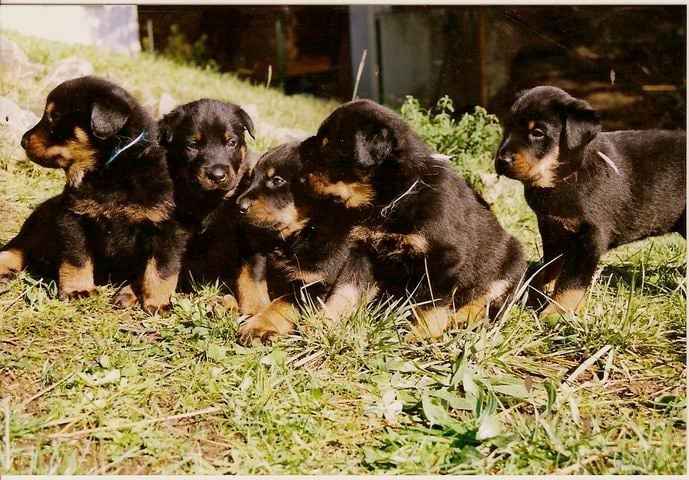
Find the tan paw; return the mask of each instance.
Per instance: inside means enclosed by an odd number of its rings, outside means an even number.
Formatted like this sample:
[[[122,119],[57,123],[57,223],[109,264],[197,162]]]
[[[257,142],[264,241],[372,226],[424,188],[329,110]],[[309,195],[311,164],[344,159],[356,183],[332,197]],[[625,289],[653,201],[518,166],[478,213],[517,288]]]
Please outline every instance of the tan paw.
[[[543,318],[555,314],[563,315],[569,313],[576,315],[580,310],[583,305],[586,293],[586,289],[578,288],[576,289],[569,289],[556,293],[550,302],[539,314],[539,318]]]
[[[132,285],[125,285],[116,292],[112,299],[112,303],[118,308],[128,309],[134,307],[139,303],[138,299],[131,286]]]
[[[225,309],[229,311],[235,312],[239,310],[239,305],[236,298],[232,295],[231,294],[228,294],[224,295],[222,300],[222,304]]]
[[[170,303],[164,304],[148,303],[144,303],[143,310],[150,315],[169,316],[171,312],[171,307]]]
[[[237,340],[241,345],[254,347],[271,344],[280,334],[272,323],[260,316],[255,316],[248,319],[240,328],[237,335]]]
[[[87,298],[94,296],[98,293],[96,288],[95,287],[91,288],[73,290],[61,289],[58,292],[58,299],[65,301],[69,301]]]
[[[16,249],[5,250],[0,252],[0,282],[8,281],[15,277],[24,267],[25,263],[24,260],[24,256],[22,252]]]

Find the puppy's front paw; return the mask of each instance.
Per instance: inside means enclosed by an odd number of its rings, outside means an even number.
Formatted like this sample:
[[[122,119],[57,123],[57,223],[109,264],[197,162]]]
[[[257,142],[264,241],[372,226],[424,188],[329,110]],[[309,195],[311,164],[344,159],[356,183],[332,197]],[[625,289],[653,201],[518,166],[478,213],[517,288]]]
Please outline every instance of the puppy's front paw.
[[[171,312],[171,306],[169,303],[165,304],[149,303],[144,303],[143,310],[150,315],[169,316]]]
[[[75,289],[60,289],[58,292],[58,297],[60,300],[67,301],[77,300],[94,296],[98,293],[96,287],[91,288]]]
[[[255,347],[270,344],[280,335],[276,327],[268,320],[260,316],[255,316],[248,319],[240,328],[237,335],[237,341],[242,345]]]
[[[539,314],[539,318],[543,319],[548,316],[556,314],[563,316],[567,314],[577,315],[583,305],[586,292],[586,289],[582,288],[577,288],[575,289],[569,289],[558,292],[555,294],[550,302]]]
[[[228,311],[235,312],[239,311],[239,305],[237,300],[234,295],[230,294],[223,295],[222,303],[223,307]]]
[[[112,299],[112,303],[118,308],[127,309],[134,307],[139,303],[136,294],[135,294],[131,285],[125,285],[116,292]]]
[[[11,249],[9,250],[0,252],[0,282],[8,281],[15,277],[24,267],[24,262],[22,253],[17,250]]]
[[[93,271],[93,264],[88,257],[83,263],[83,265],[77,266],[66,261],[62,262],[59,269],[58,290],[58,299],[68,301],[91,297],[97,294],[97,290],[95,286]]]

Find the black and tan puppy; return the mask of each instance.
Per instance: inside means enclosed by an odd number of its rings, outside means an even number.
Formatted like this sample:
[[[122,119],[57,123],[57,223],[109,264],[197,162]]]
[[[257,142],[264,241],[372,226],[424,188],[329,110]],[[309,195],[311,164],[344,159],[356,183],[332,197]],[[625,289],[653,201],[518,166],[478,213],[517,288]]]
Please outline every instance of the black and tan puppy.
[[[299,184],[294,182],[301,167],[300,144],[290,143],[278,147],[261,156],[252,173],[250,186],[238,197],[238,206],[242,219],[247,226],[251,243],[256,250],[267,256],[267,272],[263,273],[260,265],[252,267],[253,284],[266,281],[273,300],[269,305],[247,320],[240,328],[239,341],[245,344],[264,343],[294,330],[299,301],[305,292],[327,318],[335,318],[342,315],[368,286],[365,271],[354,272],[344,267],[349,255],[349,236],[352,224],[350,212],[339,206],[331,206],[316,202],[301,193]],[[336,288],[336,283],[345,285],[358,280],[356,299],[351,299],[350,287]],[[245,295],[240,289],[240,298]]]
[[[640,239],[669,232],[678,232],[685,236],[686,208],[686,136],[684,132],[663,130],[600,132],[601,127],[594,109],[584,101],[573,97],[557,87],[540,86],[521,93],[509,111],[505,124],[504,138],[496,156],[496,172],[518,180],[524,184],[526,201],[537,215],[542,240],[545,266],[535,282],[536,291],[552,296],[553,301],[542,311],[542,315],[565,311],[576,312],[580,307],[601,255],[611,248]]]
[[[451,323],[477,319],[487,313],[494,313],[513,292],[526,267],[520,243],[502,228],[486,203],[457,175],[453,173],[450,163],[433,155],[418,135],[394,112],[369,100],[358,100],[346,104],[335,110],[321,125],[316,136],[302,143],[301,152],[305,162],[301,179],[306,191],[316,200],[345,208],[355,220],[349,238],[353,248],[349,261],[370,262],[374,280],[381,292],[398,297],[410,296],[419,305],[417,334],[439,337]],[[352,298],[356,298],[357,285],[338,280],[338,288],[349,287]]]
[[[35,263],[47,267],[58,281],[58,294],[61,299],[72,299],[93,295],[96,283],[125,282],[129,285],[118,293],[115,302],[126,307],[140,300],[147,312],[165,309],[176,286],[185,239],[174,218],[173,185],[167,169],[164,152],[156,143],[156,124],[135,99],[122,88],[101,78],[90,76],[67,81],[55,88],[48,96],[44,113],[38,124],[25,133],[21,142],[30,160],[49,168],[62,168],[67,174],[67,183],[62,193],[38,207],[25,224],[17,237],[11,240],[0,255],[0,274],[5,276]]]
[[[238,226],[234,194],[258,157],[248,152],[245,140],[245,132],[254,138],[254,127],[250,116],[238,106],[231,103],[210,99],[201,99],[177,107],[159,121],[159,132],[160,144],[167,150],[167,160],[175,190],[175,217],[190,236],[183,263],[181,285],[188,288],[188,283],[220,280],[229,284],[231,290],[239,274],[240,258],[246,256],[243,248],[246,243]]]

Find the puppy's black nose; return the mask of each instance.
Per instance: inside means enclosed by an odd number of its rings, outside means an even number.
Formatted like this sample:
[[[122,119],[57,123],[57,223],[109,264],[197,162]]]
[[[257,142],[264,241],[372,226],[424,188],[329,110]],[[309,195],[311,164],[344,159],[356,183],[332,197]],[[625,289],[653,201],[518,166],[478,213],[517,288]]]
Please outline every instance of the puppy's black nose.
[[[229,171],[229,167],[221,165],[214,165],[205,171],[206,175],[212,182],[216,183],[220,183],[226,178]]]
[[[246,214],[249,210],[251,205],[251,201],[247,198],[240,198],[238,201],[240,214]]]
[[[506,173],[512,162],[514,158],[514,154],[508,154],[499,151],[496,156],[495,161],[495,170],[498,175],[502,175]]]
[[[25,150],[29,147],[29,138],[27,134],[23,134],[22,138],[20,143],[22,148]]]

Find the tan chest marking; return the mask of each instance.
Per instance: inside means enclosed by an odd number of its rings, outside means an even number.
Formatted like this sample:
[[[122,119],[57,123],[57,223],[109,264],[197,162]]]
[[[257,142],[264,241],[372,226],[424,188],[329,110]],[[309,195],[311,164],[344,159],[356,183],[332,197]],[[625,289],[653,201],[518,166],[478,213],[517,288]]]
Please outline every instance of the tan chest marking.
[[[545,156],[532,165],[527,174],[530,180],[529,179],[530,186],[545,188],[551,188],[555,186],[557,181],[555,170],[559,163],[559,147],[556,146]]]
[[[92,199],[80,199],[75,201],[70,210],[79,215],[85,215],[94,218],[119,219],[123,218],[135,223],[151,222],[156,223],[160,223],[169,219],[174,207],[172,203],[165,201],[151,207],[145,207],[141,205],[131,203],[123,205],[113,202],[99,202]]]
[[[376,231],[360,226],[354,228],[350,234],[350,240],[369,245],[380,254],[391,257],[398,256],[410,256],[421,257],[426,256],[429,252],[429,244],[425,237],[419,234],[402,234]]]
[[[547,220],[551,223],[555,224],[565,230],[574,233],[578,232],[581,226],[581,222],[579,219],[572,217],[564,217],[553,215],[546,215]]]
[[[349,208],[354,208],[362,206],[370,205],[374,197],[374,192],[372,186],[364,182],[358,182],[348,183],[341,181],[331,183],[321,175],[315,174],[309,175],[309,182],[313,190],[320,195],[334,197],[340,199]]]

